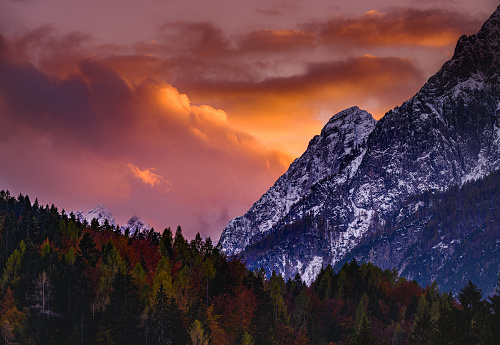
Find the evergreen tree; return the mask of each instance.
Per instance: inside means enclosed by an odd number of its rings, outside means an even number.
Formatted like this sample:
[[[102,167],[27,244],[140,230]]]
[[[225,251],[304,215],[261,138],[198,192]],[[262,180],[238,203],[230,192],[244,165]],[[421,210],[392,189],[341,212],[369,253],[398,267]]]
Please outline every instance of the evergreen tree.
[[[165,228],[161,236],[160,243],[160,250],[161,254],[168,257],[168,258],[172,258],[173,250],[173,238],[172,231],[170,227],[166,227],[168,228]]]
[[[497,281],[496,292],[491,298],[490,297],[492,313],[489,326],[491,331],[492,339],[500,339],[500,275]]]
[[[139,296],[136,286],[132,282],[130,275],[121,273],[119,270],[112,284],[112,291],[110,297],[110,302],[105,310],[104,317],[105,325],[110,332],[111,338],[115,344],[138,344],[139,327],[141,312],[141,308]]]
[[[161,286],[156,296],[155,304],[154,304],[152,317],[150,322],[152,334],[153,343],[161,345],[184,344],[187,342],[187,333],[183,324],[183,319],[182,314],[173,298],[169,298]]]
[[[9,344],[13,343],[18,336],[18,333],[23,329],[25,321],[25,314],[17,309],[15,304],[14,295],[9,287],[0,305],[0,330],[5,343],[5,344]]]
[[[458,293],[458,299],[462,306],[462,309],[459,313],[459,328],[458,330],[463,343],[474,344],[484,343],[488,337],[488,331],[486,323],[486,319],[488,312],[488,306],[485,301],[482,300],[482,291],[474,284],[469,280],[466,286]]]
[[[368,318],[366,314],[364,314],[359,321],[356,327],[356,330],[352,339],[351,344],[354,345],[370,345],[376,343],[375,337],[373,336],[372,331],[371,323]]]
[[[99,253],[97,249],[91,234],[89,232],[85,232],[82,237],[80,241],[79,246],[80,251],[77,259],[78,263],[82,267],[94,267],[97,263],[98,258],[99,260]]]
[[[155,304],[153,308],[153,312],[150,324],[151,325],[153,342],[159,345],[172,344],[172,339],[171,335],[169,322],[167,313],[169,304],[168,301],[169,300],[161,284],[159,290],[156,296]]]
[[[451,294],[446,294],[446,293],[442,295],[439,310],[439,318],[437,321],[437,330],[434,343],[438,345],[447,345],[460,344],[459,327],[457,320],[457,315],[458,311],[453,305],[453,298]]]

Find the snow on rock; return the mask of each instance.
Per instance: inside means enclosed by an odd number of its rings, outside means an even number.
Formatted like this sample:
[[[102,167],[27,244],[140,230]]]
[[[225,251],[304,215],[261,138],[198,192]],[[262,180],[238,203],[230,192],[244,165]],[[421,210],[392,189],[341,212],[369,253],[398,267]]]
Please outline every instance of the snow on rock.
[[[314,256],[313,260],[308,264],[302,275],[302,279],[309,287],[323,267],[323,258],[320,256]]]
[[[276,182],[251,208],[245,215],[231,220],[221,235],[220,242],[225,253],[231,255],[239,253],[255,239],[268,232],[288,214],[291,208],[310,192],[310,187],[322,179],[337,173],[345,162],[346,156],[350,159],[358,155],[361,148],[366,142],[368,136],[375,127],[376,121],[369,113],[356,107],[351,107],[333,116],[323,128],[320,135],[315,136],[310,142],[304,154],[293,162],[287,171]]]

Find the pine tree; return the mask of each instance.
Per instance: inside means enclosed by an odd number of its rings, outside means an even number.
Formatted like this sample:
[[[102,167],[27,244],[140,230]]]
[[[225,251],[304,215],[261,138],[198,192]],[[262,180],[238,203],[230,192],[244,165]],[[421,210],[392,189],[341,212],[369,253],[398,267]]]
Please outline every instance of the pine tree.
[[[462,341],[468,344],[474,344],[481,343],[485,336],[485,319],[487,311],[487,307],[485,303],[482,299],[482,291],[474,284],[469,280],[466,286],[459,292],[458,299],[461,304],[463,309],[459,313],[459,320],[460,326],[458,330]]]
[[[490,297],[492,313],[490,320],[489,326],[491,331],[492,339],[500,339],[500,276],[497,281],[496,292],[492,297]]]
[[[156,297],[150,324],[151,326],[153,343],[161,345],[184,344],[187,342],[187,333],[183,324],[183,319],[182,314],[173,298],[169,298],[162,287],[160,287]]]
[[[158,293],[157,293],[154,307],[150,325],[151,325],[153,342],[160,345],[172,344],[172,340],[169,327],[169,322],[167,313],[168,309],[168,298],[162,285],[160,285]]]
[[[457,315],[458,311],[453,305],[453,298],[451,294],[444,293],[441,297],[441,300],[439,310],[439,317],[437,321],[437,330],[434,343],[438,345],[445,345],[460,344],[459,331],[459,325],[457,321]]]
[[[170,227],[166,227],[168,228],[165,228],[161,236],[160,243],[160,250],[161,254],[168,257],[168,258],[172,258],[173,250],[173,240],[172,231]]]
[[[121,273],[119,270],[112,284],[112,291],[110,297],[110,304],[106,307],[104,317],[105,321],[105,325],[110,331],[111,338],[115,344],[136,344],[138,340],[140,318],[142,310],[138,292],[136,287],[132,282],[130,275]]]
[[[435,325],[432,319],[429,303],[428,303],[424,294],[422,294],[418,301],[417,312],[413,323],[412,332],[410,338],[412,344],[421,344],[423,345],[432,343],[435,337]]]
[[[9,287],[1,303],[0,308],[0,328],[5,344],[9,344],[13,342],[16,336],[21,330],[24,326],[25,320],[25,314],[17,309],[15,304],[14,295]]]

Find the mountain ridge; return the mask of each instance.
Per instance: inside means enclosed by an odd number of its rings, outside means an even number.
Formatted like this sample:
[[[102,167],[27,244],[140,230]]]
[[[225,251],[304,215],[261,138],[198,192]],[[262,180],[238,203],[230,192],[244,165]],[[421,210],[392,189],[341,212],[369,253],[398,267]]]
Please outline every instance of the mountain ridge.
[[[312,165],[302,170],[297,162],[312,162],[311,153],[326,148],[318,146],[317,135],[310,143],[305,153],[291,164],[289,169],[250,209],[246,214],[229,222],[219,241],[227,255],[240,254],[255,268],[262,266],[291,278],[297,272],[309,283],[324,265],[338,263],[375,227],[384,225],[388,217],[396,211],[409,196],[431,190],[439,191],[479,178],[500,167],[500,123],[497,113],[500,96],[498,72],[500,30],[499,25],[500,5],[475,36],[463,36],[459,39],[453,56],[412,98],[390,111],[369,130],[360,147],[352,147],[352,152],[333,155],[320,151],[319,157],[327,159],[315,162],[324,175],[315,175],[316,181],[308,181]],[[257,257],[245,252],[249,245],[257,243],[273,233],[293,233],[293,239],[276,243],[268,252]],[[341,132],[339,121],[341,117],[337,114],[332,117],[320,134],[333,129]],[[290,231],[294,223],[302,222],[308,216],[308,226],[302,232]],[[337,138],[328,147],[342,146],[346,140]],[[290,195],[299,196],[293,199],[282,199]],[[276,193],[276,185],[280,186],[280,193]],[[333,166],[337,169],[328,169],[323,166]]]

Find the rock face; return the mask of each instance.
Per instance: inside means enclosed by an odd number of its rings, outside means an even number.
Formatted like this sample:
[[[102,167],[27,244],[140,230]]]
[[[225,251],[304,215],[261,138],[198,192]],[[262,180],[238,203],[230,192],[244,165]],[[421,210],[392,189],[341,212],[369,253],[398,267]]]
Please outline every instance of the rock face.
[[[276,182],[252,207],[245,215],[231,220],[221,236],[220,242],[227,255],[237,254],[250,244],[253,237],[260,238],[266,235],[273,227],[289,214],[291,208],[295,205],[306,195],[310,193],[311,187],[319,181],[340,171],[348,161],[359,155],[360,151],[364,153],[368,136],[375,127],[376,121],[369,113],[356,107],[352,107],[341,112],[330,119],[321,132],[311,140],[305,153],[291,164],[287,172],[279,178]]]
[[[226,254],[242,254],[251,268],[263,266],[269,271],[273,269],[289,278],[298,272],[308,284],[312,281],[322,266],[339,264],[369,234],[384,228],[389,218],[400,210],[407,198],[427,190],[440,191],[486,175],[500,168],[500,127],[497,111],[500,100],[499,70],[500,6],[476,35],[460,37],[454,55],[422,88],[414,97],[385,115],[378,123],[366,112],[354,107],[333,116],[319,135],[313,138],[304,154],[292,163],[289,169],[251,208],[245,215],[231,220],[221,236],[220,243]],[[397,267],[404,258],[395,255],[390,258],[388,266]]]
[[[443,291],[454,291],[466,285],[469,278],[483,290],[486,295],[493,295],[500,269],[500,257],[498,253],[500,246],[500,170],[496,170],[484,178],[466,183],[459,187],[452,187],[444,192],[429,191],[409,198],[403,204],[387,221],[384,227],[364,237],[361,243],[354,248],[342,261],[348,261],[355,257],[361,261],[369,261],[384,269],[396,268],[399,274],[408,278],[427,283],[435,280]]]

